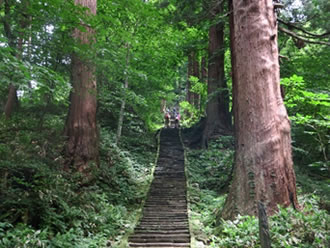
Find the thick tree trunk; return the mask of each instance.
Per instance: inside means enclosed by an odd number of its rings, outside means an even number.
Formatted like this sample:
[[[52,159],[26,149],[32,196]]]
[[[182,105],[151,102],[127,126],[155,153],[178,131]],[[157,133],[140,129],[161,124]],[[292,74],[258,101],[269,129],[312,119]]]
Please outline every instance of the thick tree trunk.
[[[73,90],[71,94],[71,102],[67,120],[65,132],[68,138],[66,148],[67,166],[84,173],[88,175],[91,164],[98,165],[99,161],[98,144],[98,132],[96,119],[97,97],[97,85],[94,73],[95,69],[92,63],[85,61],[76,54],[72,56],[72,80]],[[86,32],[82,32],[77,29],[74,32],[74,37],[83,44],[90,44],[93,39],[94,31],[88,26]],[[90,9],[90,13],[96,14],[96,0],[75,0],[75,5],[81,5]]]
[[[234,31],[233,35],[234,55],[235,102],[235,120],[236,146],[235,163],[233,179],[230,189],[222,214],[223,218],[234,218],[237,214],[257,215],[257,203],[260,201],[264,203],[268,214],[273,214],[277,209],[277,204],[298,207],[296,192],[295,175],[292,162],[291,151],[290,123],[280,94],[277,40],[277,29],[272,0],[259,1],[234,0],[233,4],[234,16]]]
[[[224,27],[223,23],[219,23],[210,27],[209,32],[209,53],[208,76],[208,94],[209,100],[207,106],[207,122],[205,127],[204,134],[203,143],[208,139],[213,136],[230,133],[231,127],[231,117],[229,111],[229,94],[224,76]],[[216,12],[218,13],[222,13],[222,7]]]

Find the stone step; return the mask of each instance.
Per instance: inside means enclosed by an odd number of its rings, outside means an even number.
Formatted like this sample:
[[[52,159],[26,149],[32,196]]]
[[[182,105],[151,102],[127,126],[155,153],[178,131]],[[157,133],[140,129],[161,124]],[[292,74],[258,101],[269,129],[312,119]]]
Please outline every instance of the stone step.
[[[143,218],[141,219],[146,220],[156,220],[161,221],[170,220],[168,219],[178,221],[183,220],[181,221],[187,220],[187,216],[178,217],[170,218],[162,216],[153,217],[143,216]]]
[[[187,206],[185,205],[166,205],[162,206],[158,205],[146,205],[145,207],[144,205],[145,212],[149,211],[153,212],[158,211],[162,212],[166,212],[166,211],[170,213],[175,212],[179,212],[186,211],[187,213]]]
[[[170,222],[172,221],[164,222],[149,222],[141,221],[138,226],[144,227],[149,226],[160,226],[158,227],[166,226],[166,227],[170,226],[185,227],[189,226],[189,225],[188,221],[182,222]]]
[[[162,179],[165,183],[167,179],[168,180],[174,180],[172,179],[177,180],[182,180],[185,178],[181,176],[177,176],[173,177],[175,176],[172,177],[167,175],[154,175],[154,179],[157,180]]]
[[[180,195],[176,195],[175,197],[171,196],[161,195],[149,195],[148,199],[146,200],[149,201],[175,201],[177,199],[179,201],[187,200],[186,199],[186,195],[182,194]]]
[[[174,222],[170,221],[166,222],[165,221],[161,222],[150,222],[150,221],[148,222],[142,221],[137,225],[141,227],[152,226],[164,226],[169,227],[167,226],[184,227],[189,226],[189,225],[188,221]]]
[[[161,219],[156,219],[152,218],[154,219],[146,218],[148,219],[142,218],[140,221],[140,225],[144,224],[145,223],[170,223],[174,225],[184,223],[184,224],[188,224],[188,220],[183,218],[177,219],[173,218]]]
[[[185,195],[186,193],[185,188],[178,189],[168,188],[164,188],[156,187],[158,188],[154,188],[149,191],[150,192],[155,193],[159,192],[160,193],[166,193],[167,191],[168,195],[170,193],[177,195]]]
[[[159,181],[149,190],[152,191],[158,190],[161,191],[171,190],[175,192],[175,190],[178,190],[185,193],[185,188],[181,188],[186,186],[184,185],[187,185],[182,182],[177,182],[176,184],[165,182],[167,181]],[[160,185],[163,184],[163,187]]]
[[[153,192],[157,191],[161,192],[165,191],[166,192],[170,191],[172,193],[178,193],[175,195],[182,194],[180,195],[185,195],[186,193],[186,185],[182,183],[179,183],[175,185],[171,184],[167,184],[166,182],[163,182],[163,186],[165,187],[161,187],[161,183],[159,182],[158,184],[153,187],[153,188],[149,190],[149,192]]]
[[[184,168],[183,165],[174,165],[174,163],[172,163],[168,164],[165,168],[164,166],[160,166],[154,171],[155,173],[159,171],[163,171],[178,172],[182,173],[184,172]]]
[[[159,192],[155,192],[157,193],[149,194],[149,197],[148,202],[149,200],[154,201],[167,201],[169,199],[174,199],[176,198],[181,201],[186,200],[186,195],[181,194],[181,195],[168,194],[162,193],[164,194],[159,194]]]
[[[144,211],[144,215],[147,216],[157,216],[157,212],[158,214],[158,216],[165,216],[167,217],[181,215],[187,215],[187,210],[185,209],[181,210],[172,211],[160,210],[148,210]]]
[[[169,201],[173,201],[173,199],[176,199],[171,196],[166,196],[160,197],[162,196],[157,196],[157,198],[155,197],[149,198],[146,202],[146,203],[149,202],[156,202],[156,201],[160,202]],[[183,196],[178,197],[178,201],[186,201],[186,197],[185,195]]]
[[[146,203],[155,204],[163,205],[164,204],[187,204],[187,203],[186,199],[177,199],[175,198],[171,200],[172,199],[167,200],[162,198],[163,199],[154,199],[150,198],[148,199],[147,199]]]
[[[155,243],[129,243],[130,247],[148,248],[152,247],[153,248],[159,248],[157,247],[166,248],[174,248],[178,247],[185,248],[190,248],[190,243],[173,243],[167,242],[161,243],[157,242]]]
[[[151,208],[157,207],[160,206],[172,208],[182,207],[187,208],[187,203],[185,202],[184,201],[175,203],[175,202],[170,203],[168,202],[160,202],[162,201],[150,202],[150,201],[145,203],[144,207]]]
[[[186,234],[190,235],[190,234],[189,230],[155,230],[157,231],[153,230],[136,230],[134,234],[134,235],[137,234],[150,235],[148,234],[152,235],[156,235],[161,234],[159,235],[168,234],[168,235],[175,234]]]
[[[161,237],[138,237],[132,236],[129,240],[129,242],[136,243],[155,243],[155,242],[159,243],[163,242],[169,243],[167,242],[176,243],[189,243],[190,241],[190,237],[177,237],[173,236]]]
[[[148,194],[148,199],[147,199],[148,201],[150,197],[166,197],[164,196],[175,198],[179,198],[184,196],[184,197],[186,196],[186,192],[185,188],[182,188],[185,186],[183,186],[179,188],[170,188],[166,189],[156,188],[150,190]]]
[[[187,225],[180,225],[176,226],[170,225],[144,225],[142,226],[138,226],[137,225],[136,230],[143,231],[147,230],[150,231],[176,231],[180,230],[181,231],[185,231],[189,229],[189,226]]]
[[[143,210],[144,214],[143,218],[146,217],[151,217],[156,218],[154,217],[160,217],[172,219],[182,218],[186,218],[187,216],[187,212],[188,212],[186,208],[182,209],[178,209],[175,211],[168,211],[168,209],[155,209],[157,210],[150,209],[146,209],[144,212]],[[157,215],[158,212],[158,216]]]
[[[176,248],[174,247],[190,248],[190,238],[188,216],[187,210],[186,187],[186,179],[184,165],[184,150],[181,144],[179,134],[179,130],[171,129],[164,129],[161,133],[159,156],[156,168],[155,168],[153,181],[150,187],[143,211],[143,216],[138,225],[135,229],[135,233],[129,237],[129,246],[141,248]]]
[[[183,179],[185,174],[184,171],[180,172],[174,171],[175,172],[161,171],[155,171],[154,176],[155,177],[165,176],[166,177],[177,178],[182,177]]]
[[[187,211],[187,207],[175,207],[177,208],[171,207],[161,207],[157,206],[159,207],[145,207],[144,210],[145,213],[149,212],[150,213],[155,212],[163,213],[186,213]]]
[[[154,179],[153,183],[150,185],[156,185],[162,183],[167,183],[165,184],[169,185],[184,184],[186,181],[185,177],[180,177],[182,178],[160,178]]]
[[[149,199],[146,201],[156,201],[160,202],[167,201],[170,199],[170,201],[171,201],[176,198],[180,201],[185,201],[186,199],[186,195],[176,195],[178,196],[171,194],[162,194],[156,193],[158,194],[151,194],[149,195]]]
[[[148,238],[152,239],[161,238],[167,237],[171,239],[182,238],[190,238],[190,235],[185,233],[181,233],[167,234],[169,233],[161,234],[160,233],[154,234],[149,233],[145,234],[136,234],[136,233],[130,237],[136,238],[140,238],[144,239]]]

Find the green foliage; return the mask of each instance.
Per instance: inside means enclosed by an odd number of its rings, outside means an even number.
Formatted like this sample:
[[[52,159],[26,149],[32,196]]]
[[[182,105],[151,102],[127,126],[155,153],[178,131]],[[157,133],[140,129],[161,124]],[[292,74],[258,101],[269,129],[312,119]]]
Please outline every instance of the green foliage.
[[[189,103],[188,101],[180,101],[180,106],[182,114],[183,112],[183,117],[181,123],[184,127],[189,127],[198,122],[204,114],[204,109],[206,108],[207,100],[207,84],[203,82],[202,82],[196,77],[192,76],[191,75],[189,79],[191,87],[190,91],[199,95],[201,100],[200,103],[200,107],[198,110],[194,105]]]
[[[153,139],[147,131],[155,128],[164,120],[160,111],[161,100],[167,100],[168,106],[181,102],[181,113],[187,113],[182,122],[188,126],[196,123],[203,114],[207,100],[205,85],[196,78],[191,77],[192,91],[202,95],[201,110],[183,101],[187,66],[185,55],[193,50],[205,53],[208,29],[211,23],[204,15],[209,13],[209,1],[181,1],[99,0],[97,16],[86,15],[86,8],[75,6],[74,1],[52,0],[33,0],[28,1],[10,1],[10,11],[5,15],[3,7],[0,11],[1,18],[9,24],[12,32],[11,37],[0,26],[0,108],[4,107],[9,84],[14,84],[19,91],[20,108],[10,120],[0,119],[0,247],[80,247],[126,247],[128,233],[132,231],[138,217],[141,213],[140,208],[150,182],[155,150]],[[315,193],[299,200],[305,207],[303,212],[297,212],[290,209],[280,209],[279,214],[271,218],[272,235],[275,247],[327,247],[329,215],[318,209],[318,202],[325,209],[328,203],[315,197],[328,195],[329,113],[329,49],[324,47],[308,46],[298,50],[291,39],[280,37],[281,54],[288,56],[291,61],[282,61],[281,71],[287,95],[285,99],[293,126],[295,160],[301,170],[304,166],[317,175],[311,178],[307,175],[297,177],[297,182],[304,192]],[[223,137],[209,145],[208,151],[188,151],[190,165],[188,169],[191,219],[195,245],[201,240],[212,247],[258,247],[257,230],[257,219],[241,215],[236,221],[222,221],[218,217],[224,202],[233,159],[232,138]],[[63,146],[65,141],[63,134],[65,119],[68,109],[70,87],[69,83],[71,58],[73,52],[95,65],[98,85],[98,118],[100,126],[100,168],[93,170],[92,179],[64,170]],[[305,28],[320,35],[327,30],[329,20],[328,1],[305,0],[304,4],[309,7],[297,9],[287,8],[292,13],[284,16],[286,20],[309,20]],[[85,24],[95,29],[95,41],[91,48],[73,39],[72,33],[75,28],[85,32]],[[120,147],[114,145],[114,133],[117,123],[121,102],[124,98],[127,104],[122,138]],[[20,37],[25,42],[21,49],[17,44]],[[122,87],[126,79],[129,84],[128,90]],[[231,69],[227,60],[226,65],[227,75]],[[221,16],[214,21],[223,21]]]
[[[233,161],[233,151],[225,148],[232,147],[232,136],[225,136],[211,143],[208,150],[199,150],[191,151],[188,155],[192,158],[189,162],[189,169],[188,173],[191,183],[197,183],[199,188],[211,190],[218,192],[222,190],[228,183],[228,179],[230,174]]]
[[[228,181],[233,161],[233,156],[232,143],[233,141],[231,136],[226,137],[222,137],[211,142],[208,150],[187,150],[187,162],[188,195],[189,201],[191,230],[193,237],[193,247],[198,247],[198,240],[201,240],[205,243],[209,242],[210,238],[213,234],[213,228],[217,221],[216,217],[224,204],[225,199],[225,195],[219,193],[225,191],[228,185]]]
[[[228,185],[228,178],[233,160],[233,142],[232,137],[223,137],[218,140],[211,143],[208,150],[201,150],[187,151],[187,161],[188,194],[190,213],[190,220],[192,239],[192,247],[234,247],[241,248],[260,247],[258,219],[253,216],[239,216],[234,220],[226,220],[221,219],[221,212],[225,202],[226,196],[226,189]],[[330,217],[329,213],[320,207],[329,209],[329,202],[324,202],[324,198],[328,195],[328,185],[327,181],[317,181],[306,174],[298,170],[297,177],[297,183],[301,190],[299,198],[299,202],[301,209],[299,212],[291,208],[283,208],[279,206],[279,212],[269,218],[270,233],[272,241],[272,247],[301,247],[299,248],[315,247],[324,248],[329,246],[329,239],[330,233],[329,229]]]
[[[318,198],[314,195],[304,195],[298,199],[300,203],[304,208],[303,211],[297,211],[291,208],[285,208],[279,207],[278,213],[269,218],[269,224],[272,243],[272,246],[277,247],[299,247],[303,248],[312,247],[320,247],[318,248],[328,247],[330,241],[329,236],[329,227],[330,215],[325,211],[318,208]],[[223,221],[216,229],[217,237],[215,237],[211,244],[211,247],[260,247],[258,221],[255,217],[247,216],[239,216],[233,221]]]
[[[162,122],[162,117],[159,110],[162,99],[170,99],[168,92],[172,90],[179,73],[174,69],[182,62],[182,53],[179,46],[182,42],[182,34],[177,30],[166,24],[164,18],[154,6],[152,3],[135,0],[128,0],[126,1],[105,1],[99,1],[97,21],[97,41],[96,48],[99,55],[96,61],[98,73],[100,74],[101,90],[100,100],[101,104],[110,104],[115,107],[112,109],[115,120],[118,119],[119,106],[122,99],[126,100],[129,109],[134,109],[134,111],[145,123],[149,129],[153,128],[155,122]],[[128,89],[123,90],[123,85],[126,80],[129,86]],[[124,125],[127,123],[125,118]]]
[[[18,89],[21,91],[21,95],[20,99],[23,104],[31,104],[32,106],[36,106],[40,105],[42,106],[46,106],[50,104],[59,105],[64,105],[68,106],[69,95],[71,88],[67,80],[65,80],[61,74],[54,71],[52,69],[40,66],[34,66],[31,70],[32,76],[31,80],[34,80],[28,84],[21,87]],[[31,88],[30,84],[34,84]]]
[[[308,119],[314,119],[318,117],[327,117],[324,115],[329,114],[328,110],[330,106],[330,101],[329,94],[320,92],[313,92],[307,89],[304,81],[301,76],[294,75],[289,78],[282,78],[281,83],[285,89],[285,103],[289,110],[290,115],[299,114],[298,116],[295,116],[294,120],[299,124],[304,124],[308,122]],[[322,123],[325,125],[330,123]],[[306,119],[301,117],[306,116]]]
[[[191,104],[187,101],[183,101],[181,102],[180,103],[180,107],[181,111],[183,114],[183,116],[180,124],[183,126],[188,127],[199,121],[200,117],[200,112],[195,106]]]
[[[120,244],[132,230],[140,213],[141,203],[145,197],[150,180],[155,155],[152,137],[143,132],[132,137],[123,137],[122,149],[114,145],[114,134],[105,129],[101,129],[101,164],[98,170],[93,171],[92,180],[87,180],[83,175],[70,173],[63,171],[64,158],[60,154],[63,140],[59,134],[63,127],[63,118],[58,121],[58,115],[48,115],[44,121],[43,128],[39,131],[33,116],[27,118],[17,124],[15,118],[22,118],[17,115],[10,122],[2,120],[1,131],[8,130],[2,140],[11,146],[1,146],[0,176],[1,174],[0,197],[0,247],[94,247],[101,247],[114,246]],[[141,122],[128,131],[133,132],[141,128]],[[48,140],[49,130],[54,132],[52,140]]]
[[[3,44],[0,48],[0,69],[1,75],[0,82],[1,86],[0,90],[2,91],[8,87],[11,83],[18,87],[22,85],[27,85],[31,79],[31,75],[29,69],[29,63],[24,62],[19,59],[13,55],[13,49],[8,46],[3,46]],[[8,40],[0,37],[0,43],[6,43]],[[2,95],[5,93],[1,91]]]
[[[189,80],[191,83],[191,92],[197,93],[198,94],[204,97],[207,95],[207,84],[199,81],[199,78],[192,76],[190,76]]]
[[[285,103],[288,109],[289,116],[293,123],[293,129],[294,149],[296,156],[315,169],[324,170],[329,170],[329,163],[327,155],[329,151],[329,133],[330,123],[329,118],[330,101],[329,92],[314,92],[306,88],[306,85],[302,77],[294,75],[289,78],[283,78],[281,82],[285,89],[286,94],[285,97]]]

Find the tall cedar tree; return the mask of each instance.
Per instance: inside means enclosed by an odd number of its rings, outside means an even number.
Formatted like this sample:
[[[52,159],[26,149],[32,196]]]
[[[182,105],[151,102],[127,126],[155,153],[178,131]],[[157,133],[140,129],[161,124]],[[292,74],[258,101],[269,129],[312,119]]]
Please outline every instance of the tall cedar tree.
[[[204,130],[203,145],[212,135],[225,134],[231,130],[231,117],[229,111],[229,96],[226,82],[224,76],[224,24],[220,22],[213,25],[209,28],[209,46],[208,50],[209,54],[208,71],[208,93],[209,99],[206,110],[207,114],[206,126]],[[211,15],[214,19],[219,14],[223,12],[223,4],[214,8],[212,8]]]
[[[67,166],[84,173],[87,174],[90,168],[91,163],[98,165],[99,158],[98,147],[98,132],[96,119],[97,101],[97,86],[96,79],[94,74],[95,68],[92,62],[80,57],[76,53],[72,57],[72,81],[73,89],[70,98],[70,107],[67,119],[66,128],[65,132],[68,138],[65,151],[66,150]],[[87,25],[85,25],[86,31],[82,33],[79,29],[75,29],[73,34],[77,41],[85,45],[90,45],[94,39],[94,30]],[[81,5],[88,8],[90,13],[94,15],[96,14],[96,0],[75,0],[75,5]]]
[[[266,206],[268,214],[273,214],[277,209],[277,204],[298,207],[296,192],[296,182],[291,153],[290,122],[280,93],[277,39],[277,23],[272,0],[259,1],[255,0],[248,1],[242,0],[233,0],[233,20],[232,41],[234,56],[234,94],[236,146],[235,163],[233,179],[230,189],[222,214],[223,218],[233,218],[238,214],[257,215],[257,204],[260,200]]]

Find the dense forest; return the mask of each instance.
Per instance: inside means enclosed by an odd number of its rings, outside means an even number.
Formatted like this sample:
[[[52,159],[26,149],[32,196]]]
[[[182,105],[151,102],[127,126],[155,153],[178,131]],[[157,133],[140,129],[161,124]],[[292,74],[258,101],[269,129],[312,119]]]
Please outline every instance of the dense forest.
[[[227,0],[0,0],[0,248],[37,247],[79,248],[105,247],[130,248],[130,237],[141,220],[159,160],[169,159],[168,151],[162,151],[162,143],[175,155],[171,161],[184,161],[184,172],[187,188],[187,194],[190,246],[171,245],[165,247],[307,247],[330,248],[330,2],[326,0]],[[261,211],[266,213],[267,240],[262,236]],[[173,135],[179,133],[174,145],[165,135]],[[181,143],[183,147],[182,159],[178,159]]]

